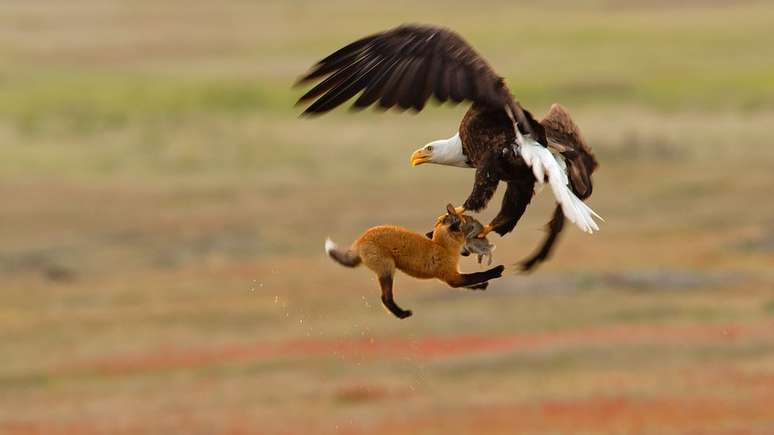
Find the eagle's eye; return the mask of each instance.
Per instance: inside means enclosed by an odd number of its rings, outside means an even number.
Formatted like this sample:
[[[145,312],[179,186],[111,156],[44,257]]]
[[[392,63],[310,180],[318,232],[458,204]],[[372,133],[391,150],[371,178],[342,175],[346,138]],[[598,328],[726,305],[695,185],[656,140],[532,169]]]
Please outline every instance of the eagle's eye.
[[[429,145],[424,148],[428,151],[432,152],[433,148],[433,146]]]

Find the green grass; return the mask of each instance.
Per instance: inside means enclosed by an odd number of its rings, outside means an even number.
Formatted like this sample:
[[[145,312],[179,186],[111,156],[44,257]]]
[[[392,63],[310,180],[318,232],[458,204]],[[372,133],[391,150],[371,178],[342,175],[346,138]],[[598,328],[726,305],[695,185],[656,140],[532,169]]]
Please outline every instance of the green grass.
[[[266,112],[284,107],[287,112],[291,95],[290,90],[268,85],[262,81],[180,79],[149,76],[145,74],[124,75],[105,73],[68,72],[57,74],[49,72],[42,76],[24,77],[18,80],[7,80],[0,89],[0,114],[25,132],[44,136],[47,128],[61,128],[71,134],[89,135],[138,123],[143,124],[166,123],[189,122],[191,117],[202,113],[215,116],[228,117]]]
[[[147,20],[151,4],[140,4],[136,11],[121,10],[125,24],[143,30],[124,38],[106,37],[97,44],[85,31],[92,25],[96,36],[102,29],[93,21],[84,29],[55,27],[39,37],[60,50],[46,61],[40,50],[16,25],[9,30],[22,43],[0,47],[0,64],[5,66],[0,88],[0,114],[6,122],[25,131],[39,133],[56,125],[74,134],[87,134],[150,121],[179,121],[197,114],[228,118],[242,114],[265,116],[292,114],[292,102],[299,92],[289,90],[291,82],[309,65],[349,39],[417,17],[457,27],[510,80],[513,91],[530,107],[544,107],[557,100],[574,107],[634,105],[663,110],[757,110],[774,107],[774,64],[769,25],[774,9],[765,4],[676,9],[615,8],[592,4],[581,7],[562,3],[559,14],[524,4],[495,6],[496,18],[488,11],[457,9],[436,14],[438,8],[429,3],[409,13],[396,5],[352,29],[320,27],[317,32],[293,33],[291,28],[314,28],[315,24],[354,8],[352,4],[342,4],[316,11],[312,3],[272,5],[189,11],[198,19],[211,12],[214,20],[235,19],[233,27],[248,38],[238,39],[226,29],[208,28],[221,51],[213,55],[205,45],[188,47],[200,38],[183,27],[187,16],[168,6],[161,6],[176,28],[166,31],[162,23]],[[57,19],[62,10],[30,10],[20,6],[7,12],[41,24]],[[268,26],[251,26],[254,17],[239,14],[259,11]],[[80,5],[67,14],[88,11]],[[166,34],[166,43],[154,37]],[[236,65],[231,69],[211,65]]]

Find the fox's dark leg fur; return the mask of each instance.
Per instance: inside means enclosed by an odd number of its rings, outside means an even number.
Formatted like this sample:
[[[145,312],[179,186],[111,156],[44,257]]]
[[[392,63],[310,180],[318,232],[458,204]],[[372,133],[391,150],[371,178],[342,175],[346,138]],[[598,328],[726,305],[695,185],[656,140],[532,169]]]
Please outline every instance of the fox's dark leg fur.
[[[379,276],[379,281],[382,293],[381,297],[383,304],[392,314],[401,319],[406,318],[412,315],[411,310],[404,310],[397,305],[393,298],[392,285],[393,287],[393,275],[385,275],[383,276]]]
[[[549,232],[540,248],[529,258],[520,263],[521,269],[524,271],[529,271],[538,264],[546,260],[550,255],[553,247],[563,229],[565,219],[560,205],[557,205],[552,218],[548,225]]]
[[[498,266],[490,269],[483,272],[479,272],[467,274],[460,274],[455,278],[446,282],[451,286],[455,288],[462,287],[467,287],[469,288],[493,279],[501,277],[504,270],[503,264]]]

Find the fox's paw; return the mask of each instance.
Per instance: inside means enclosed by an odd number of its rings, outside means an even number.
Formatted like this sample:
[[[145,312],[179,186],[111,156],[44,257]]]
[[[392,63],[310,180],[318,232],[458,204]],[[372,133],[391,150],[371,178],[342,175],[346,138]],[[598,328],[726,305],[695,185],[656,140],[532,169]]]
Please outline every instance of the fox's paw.
[[[400,319],[404,319],[409,317],[413,315],[413,314],[411,310],[402,310],[395,313],[394,313],[396,317],[397,317]]]

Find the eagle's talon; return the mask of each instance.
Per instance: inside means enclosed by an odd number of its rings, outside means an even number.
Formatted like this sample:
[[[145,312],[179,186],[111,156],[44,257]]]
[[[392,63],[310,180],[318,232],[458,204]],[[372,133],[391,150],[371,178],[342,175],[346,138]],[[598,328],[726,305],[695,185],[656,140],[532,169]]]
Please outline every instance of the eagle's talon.
[[[488,225],[484,225],[482,229],[476,237],[479,238],[485,238],[493,229],[492,225],[490,224],[486,224]]]

